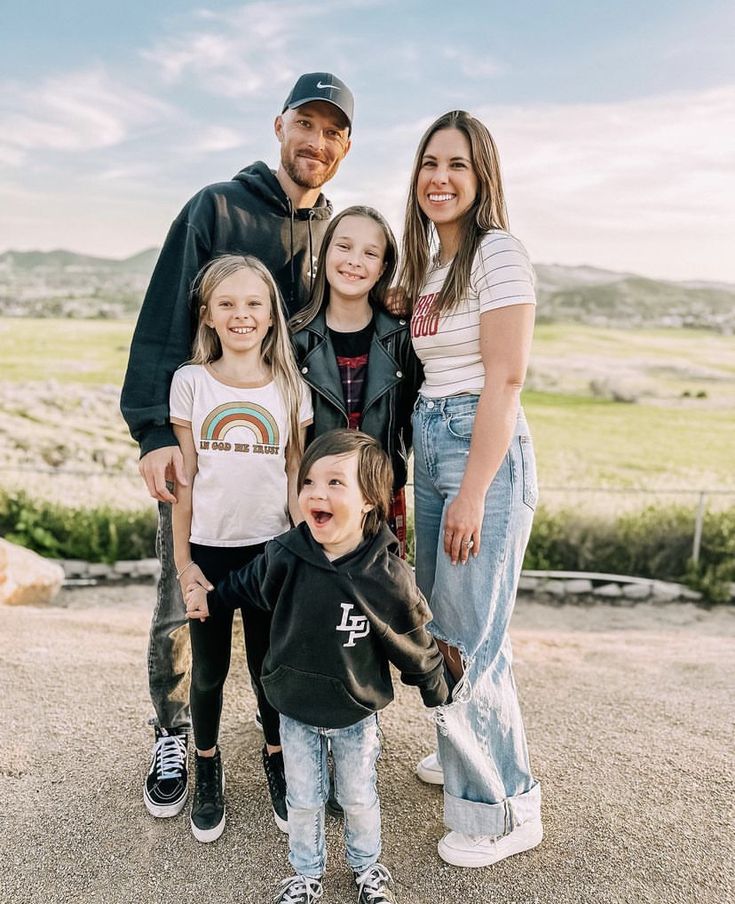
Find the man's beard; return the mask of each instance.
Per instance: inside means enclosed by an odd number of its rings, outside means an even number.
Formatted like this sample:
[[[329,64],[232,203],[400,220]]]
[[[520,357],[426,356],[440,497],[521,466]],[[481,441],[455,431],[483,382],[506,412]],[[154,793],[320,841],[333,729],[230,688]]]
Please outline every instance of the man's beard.
[[[300,167],[299,162],[302,158],[295,156],[290,159],[282,159],[282,164],[285,171],[291,180],[300,187],[306,189],[313,189],[320,188],[333,177],[338,167],[340,160],[336,159],[331,166],[327,166],[319,172],[312,172],[307,170],[306,166]]]

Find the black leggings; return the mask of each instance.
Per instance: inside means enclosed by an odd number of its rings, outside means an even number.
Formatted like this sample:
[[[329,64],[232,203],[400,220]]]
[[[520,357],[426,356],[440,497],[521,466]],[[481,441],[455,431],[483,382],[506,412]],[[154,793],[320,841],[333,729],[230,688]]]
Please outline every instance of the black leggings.
[[[198,750],[209,750],[217,743],[221,715],[224,684],[229,670],[231,656],[233,611],[221,611],[202,622],[197,619],[189,621],[192,652],[192,665],[190,699],[194,738]],[[271,615],[266,612],[251,611],[243,620],[245,644],[249,672],[255,689],[267,745],[280,746],[279,715],[268,702],[264,694],[260,677],[270,641]],[[265,543],[242,547],[210,547],[191,543],[191,557],[214,586],[231,571],[241,568],[263,551]]]

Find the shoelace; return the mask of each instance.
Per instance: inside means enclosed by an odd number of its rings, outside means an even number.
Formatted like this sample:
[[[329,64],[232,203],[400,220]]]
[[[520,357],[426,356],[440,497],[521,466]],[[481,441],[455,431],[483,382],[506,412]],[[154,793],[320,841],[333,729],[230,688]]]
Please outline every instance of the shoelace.
[[[357,878],[357,882],[359,895],[363,895],[372,904],[379,904],[384,901],[388,900],[385,896],[385,889],[392,880],[391,874],[386,867],[379,863],[372,866],[361,876]]]
[[[310,904],[321,898],[323,894],[323,889],[321,881],[308,876],[298,875],[283,880],[278,888],[275,900],[278,904]]]
[[[276,793],[281,795],[285,795],[286,789],[285,775],[278,768],[274,767],[273,760],[273,756],[278,756],[265,753],[263,755],[266,778],[270,789]]]
[[[205,801],[213,800],[217,805],[221,805],[222,801],[222,781],[217,757],[197,757],[196,784],[196,792],[197,796]]]
[[[153,767],[159,780],[179,778],[186,760],[186,744],[182,735],[163,735],[158,740],[156,744],[153,761]]]

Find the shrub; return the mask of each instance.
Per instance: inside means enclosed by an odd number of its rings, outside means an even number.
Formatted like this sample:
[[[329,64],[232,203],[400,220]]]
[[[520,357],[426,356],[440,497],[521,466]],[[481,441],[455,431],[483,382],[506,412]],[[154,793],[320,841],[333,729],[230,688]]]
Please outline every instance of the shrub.
[[[710,602],[726,602],[730,596],[729,583],[735,581],[735,509],[705,513],[699,561],[695,564],[692,560],[694,513],[692,509],[680,506],[652,506],[637,512],[623,514],[612,520],[574,510],[556,511],[552,514],[543,508],[538,509],[524,564],[525,569],[544,570],[595,571],[665,580],[682,581],[701,591]]]
[[[702,593],[710,602],[726,602],[730,597],[730,583],[735,583],[735,509],[705,512],[699,562],[695,565],[692,560],[694,510],[680,506],[654,506],[632,513],[626,513],[612,519],[570,509],[551,512],[541,506],[537,512],[523,567],[533,570],[595,571],[685,582]],[[148,558],[155,554],[156,510],[126,511],[104,506],[93,508],[77,508],[33,500],[25,494],[0,491],[0,535],[47,556],[110,563],[120,559]],[[408,560],[413,563],[415,542],[413,517],[409,516],[407,528]]]
[[[75,508],[31,499],[24,493],[11,494],[0,491],[0,534],[10,541],[29,548],[43,555],[52,557],[111,563],[120,559],[138,559],[155,555],[156,516],[152,510],[122,511],[106,506],[95,508]]]

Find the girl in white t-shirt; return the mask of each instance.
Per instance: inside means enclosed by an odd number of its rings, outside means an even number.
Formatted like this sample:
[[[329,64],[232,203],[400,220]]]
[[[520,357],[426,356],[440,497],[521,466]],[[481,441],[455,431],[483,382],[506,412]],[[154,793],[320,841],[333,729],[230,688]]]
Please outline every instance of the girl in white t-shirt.
[[[306,429],[312,418],[310,395],[296,368],[278,289],[269,271],[258,259],[248,256],[226,255],[213,260],[199,272],[192,287],[192,298],[200,313],[192,360],[174,373],[170,394],[171,421],[183,455],[188,484],[177,484],[173,518],[174,558],[182,591],[195,581],[209,590],[230,571],[245,565],[264,549],[264,543],[300,519],[295,485]],[[191,812],[191,829],[197,839],[206,843],[220,837],[225,825],[224,776],[217,742],[224,684],[230,665],[232,612],[190,624],[192,667],[190,698],[196,753],[196,787]],[[256,689],[266,742],[263,758],[276,824],[287,832],[286,792],[277,716],[261,689],[260,674],[269,643],[270,619],[265,613],[262,618],[250,615],[244,628],[249,670]]]
[[[464,111],[453,111],[437,119],[423,135],[416,155],[407,204],[400,283],[412,304],[411,335],[426,375],[414,413],[416,556],[416,578],[433,611],[432,629],[456,684],[450,703],[439,712],[438,751],[420,762],[416,770],[422,780],[444,785],[444,820],[449,831],[438,845],[439,855],[453,866],[482,867],[536,846],[542,839],[539,785],[532,773],[511,665],[512,659],[508,628],[537,497],[534,449],[520,401],[533,330],[535,298],[532,268],[523,245],[509,233],[497,152],[487,127]]]

